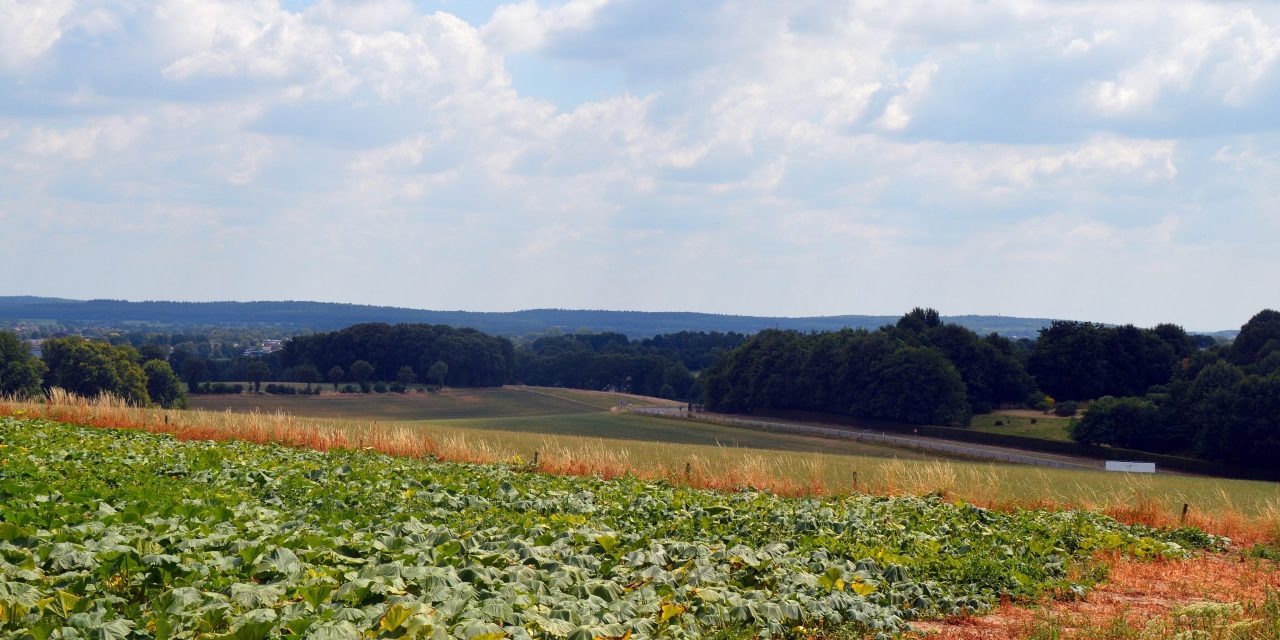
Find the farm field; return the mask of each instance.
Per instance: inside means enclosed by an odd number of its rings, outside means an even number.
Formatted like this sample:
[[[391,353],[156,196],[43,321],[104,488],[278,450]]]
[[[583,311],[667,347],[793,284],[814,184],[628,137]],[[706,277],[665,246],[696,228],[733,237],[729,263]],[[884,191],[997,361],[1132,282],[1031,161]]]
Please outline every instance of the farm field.
[[[1098,553],[1154,561],[1184,557],[1196,549],[1220,549],[1224,541],[1193,530],[1159,531],[1083,511],[993,511],[935,497],[839,496],[795,499],[752,491],[718,492],[633,477],[610,479],[530,473],[529,465],[433,463],[357,450],[323,452],[273,445],[177,439],[169,435],[76,426],[29,418],[0,418],[0,637],[424,638],[465,640],[634,638],[885,637],[907,631],[913,621],[988,611],[1002,600],[1029,601],[1049,595],[1084,594],[1107,575]]]
[[[831,453],[838,441],[818,440],[822,453],[723,446],[715,446],[485,429],[467,421],[420,423],[296,417],[288,414],[209,412],[196,410],[177,412],[132,408],[107,400],[92,401],[60,395],[51,403],[0,402],[0,415],[44,416],[63,421],[102,426],[120,426],[209,438],[275,442],[310,448],[367,447],[398,455],[478,462],[528,460],[540,452],[541,468],[550,472],[610,477],[627,474],[648,478],[664,478],[697,486],[727,489],[752,486],[787,495],[847,493],[852,490],[881,494],[934,493],[989,506],[1055,505],[1103,510],[1134,522],[1178,524],[1184,503],[1189,507],[1187,522],[1247,541],[1280,530],[1280,484],[1171,475],[1121,474],[946,460],[893,459],[888,457]],[[687,422],[646,418],[673,430],[687,429]],[[630,419],[634,415],[582,414],[580,419]]]
[[[352,418],[374,420],[412,420],[544,416],[606,411],[620,401],[640,403],[651,407],[662,401],[625,395],[560,389],[534,389],[519,387],[472,389],[444,389],[435,393],[346,394],[326,392],[319,396],[303,396],[256,394],[192,395],[188,399],[192,408],[214,411],[241,411],[284,412],[302,416],[329,418]]]
[[[1070,419],[1033,412],[1020,412],[998,412],[973,416],[969,428],[976,431],[1007,435],[1037,438],[1065,442],[1070,442]]]

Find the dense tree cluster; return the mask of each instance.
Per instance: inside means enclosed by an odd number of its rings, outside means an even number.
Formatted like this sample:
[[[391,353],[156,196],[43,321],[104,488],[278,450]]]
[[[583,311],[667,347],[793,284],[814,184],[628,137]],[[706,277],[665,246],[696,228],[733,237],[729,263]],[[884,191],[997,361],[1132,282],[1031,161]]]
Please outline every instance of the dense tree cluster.
[[[896,324],[873,332],[858,330],[805,334],[792,331],[764,331],[748,339],[742,346],[728,353],[703,374],[703,387],[709,409],[738,412],[760,409],[786,409],[815,411],[922,424],[965,424],[973,411],[988,411],[999,404],[1022,403],[1035,387],[1022,366],[1015,343],[996,336],[981,337],[962,327],[942,323],[936,311],[915,309]]]
[[[1112,327],[1086,322],[1056,321],[1041,332],[1027,363],[1028,369],[1044,392],[1058,399],[1086,400],[1109,395],[1118,396],[1142,394],[1150,387],[1170,383],[1180,359],[1190,356],[1195,348],[1193,341],[1181,327],[1166,324],[1150,329],[1140,329],[1130,325]]]
[[[0,397],[16,397],[23,398],[37,395],[41,392],[43,376],[46,370],[44,363],[30,353],[22,341],[14,333],[0,331]]]
[[[1168,378],[1141,389],[1134,386],[1092,402],[1072,431],[1077,441],[1161,452],[1190,453],[1210,460],[1257,465],[1273,464],[1280,455],[1280,313],[1264,309],[1246,324],[1230,347],[1187,352]]]
[[[693,399],[698,393],[691,371],[708,367],[717,354],[740,345],[746,338],[742,334],[712,332],[708,333],[680,332],[636,341],[630,340],[621,333],[590,333],[545,337],[535,340],[520,351],[517,378],[526,384],[591,389],[610,388],[632,393],[678,399]]]
[[[460,387],[500,386],[510,379],[515,365],[515,348],[509,340],[488,335],[472,329],[459,329],[443,325],[366,323],[355,325],[338,331],[291,338],[279,353],[279,363],[285,370],[304,371],[309,378],[311,370],[327,372],[330,381],[336,383],[345,379],[365,386],[374,381],[393,381],[409,373],[416,375],[428,373],[438,361],[446,366],[435,370],[444,373],[442,384]]]
[[[153,404],[168,408],[185,406],[185,396],[179,380],[164,359],[149,358],[131,346],[117,345],[75,336],[46,339],[42,345],[42,359],[35,358],[14,334],[0,331],[0,394],[8,396],[33,397],[52,387],[57,387],[82,396],[90,397],[106,394],[115,395],[134,405],[144,406]]]

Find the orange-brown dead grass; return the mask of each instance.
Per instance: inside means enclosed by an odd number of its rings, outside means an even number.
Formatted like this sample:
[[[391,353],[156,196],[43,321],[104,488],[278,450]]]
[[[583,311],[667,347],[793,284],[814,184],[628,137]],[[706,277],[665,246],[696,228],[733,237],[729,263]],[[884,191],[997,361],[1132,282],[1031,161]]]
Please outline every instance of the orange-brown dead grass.
[[[515,454],[489,442],[456,434],[434,434],[420,426],[296,417],[285,413],[241,413],[194,410],[175,411],[133,407],[111,396],[85,398],[54,389],[43,403],[0,398],[0,415],[24,415],[95,427],[141,430],[188,439],[269,443],[326,451],[337,449],[368,449],[395,456],[469,463],[526,463]],[[878,495],[937,495],[1007,512],[1028,509],[1086,509],[1104,512],[1121,522],[1163,527],[1187,524],[1243,543],[1280,542],[1280,511],[1251,517],[1229,510],[1219,510],[1211,514],[1193,513],[1183,522],[1148,498],[1108,504],[1093,504],[1083,500],[1071,503],[1045,499],[1011,501],[998,495],[999,478],[961,484],[953,466],[944,462],[892,461],[871,481],[840,489]],[[697,488],[730,491],[752,488],[790,497],[836,494],[825,482],[822,463],[815,458],[803,463],[807,468],[783,476],[761,457],[748,456],[730,469],[694,455],[687,464],[676,467],[632,460],[627,453],[603,444],[567,444],[549,437],[541,448],[536,471],[561,475],[660,479]]]
[[[1274,562],[1250,558],[1234,553],[1201,554],[1182,560],[1141,561],[1116,555],[1098,559],[1110,566],[1109,579],[1082,599],[1071,601],[1047,601],[1034,606],[1020,606],[1005,602],[987,615],[913,624],[922,636],[938,640],[1019,640],[1032,636],[1037,627],[1049,625],[1059,630],[1062,638],[1084,639],[1110,636],[1104,631],[1117,628],[1140,630],[1151,628],[1154,622],[1167,621],[1177,609],[1195,603],[1241,603],[1246,611],[1266,598],[1267,594],[1280,591],[1280,565]]]
[[[0,398],[0,415],[44,418],[60,422],[100,428],[135,430],[171,435],[181,440],[238,441],[322,450],[370,450],[395,456],[465,463],[526,463],[516,455],[483,441],[452,434],[437,437],[420,427],[370,422],[351,422],[297,417],[281,412],[213,412],[198,410],[171,411],[134,407],[110,395],[86,399],[54,388],[45,402],[31,402]],[[662,479],[699,488],[728,491],[753,488],[784,496],[823,495],[826,491],[816,464],[805,480],[798,481],[768,473],[769,464],[748,462],[736,470],[713,470],[706,461],[696,457],[683,469],[660,467],[643,468],[632,463],[627,455],[601,445],[565,446],[548,439],[537,461],[536,471],[549,474],[611,478],[629,476],[644,479]]]

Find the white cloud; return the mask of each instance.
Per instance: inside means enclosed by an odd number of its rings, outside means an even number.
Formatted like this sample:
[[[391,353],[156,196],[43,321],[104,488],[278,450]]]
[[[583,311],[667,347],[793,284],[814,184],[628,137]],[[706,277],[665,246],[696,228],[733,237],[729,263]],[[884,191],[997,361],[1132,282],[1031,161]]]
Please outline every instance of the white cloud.
[[[536,50],[544,46],[549,38],[559,32],[583,29],[590,26],[597,11],[608,4],[609,0],[570,0],[559,5],[544,8],[535,0],[526,0],[518,4],[500,5],[482,31],[483,38],[488,45],[501,52],[520,52]]]
[[[1111,79],[1098,82],[1095,91],[1095,105],[1104,115],[1124,115],[1147,112],[1164,103],[1185,98],[1195,103],[1205,103],[1234,108],[1257,106],[1258,92],[1274,87],[1280,73],[1276,62],[1280,52],[1280,29],[1264,20],[1251,9],[1243,9],[1228,13],[1228,7],[1182,6],[1170,12],[1173,19],[1162,39],[1152,44],[1138,62],[1120,71]]]
[[[320,1],[298,11],[271,0],[88,0],[76,6],[1,1],[0,65],[0,199],[9,232],[45,238],[67,265],[93,265],[136,246],[172,245],[175,264],[236,262],[224,279],[196,275],[139,293],[112,290],[123,271],[88,269],[90,294],[172,298],[196,289],[212,297],[283,297],[253,277],[256,269],[341,263],[340,274],[299,284],[287,296],[443,307],[636,306],[769,313],[893,312],[934,301],[948,311],[1010,311],[1122,320],[1138,303],[1110,298],[1098,313],[1075,313],[1035,297],[1073,268],[1090,277],[1160,271],[1200,283],[1193,260],[1217,261],[1204,272],[1226,275],[1260,252],[1260,235],[1231,229],[1273,229],[1278,140],[1274,133],[1278,10],[1263,4],[990,2],[694,3],[629,0],[515,3],[497,8],[486,25],[470,24],[446,12],[426,13],[410,0]],[[1178,308],[1142,291],[1138,275],[1125,291],[1154,310]],[[82,244],[76,228],[102,229],[102,246]],[[1280,275],[1280,268],[1261,257],[1248,273]],[[532,73],[517,59],[544,64]]]
[[[23,149],[36,156],[57,157],[72,160],[102,159],[104,155],[120,153],[134,144],[149,124],[149,119],[145,116],[128,117],[112,116],[90,120],[85,126],[63,129],[37,127],[28,136]]]
[[[0,68],[19,69],[43,56],[62,36],[62,22],[72,8],[72,0],[0,0]]]

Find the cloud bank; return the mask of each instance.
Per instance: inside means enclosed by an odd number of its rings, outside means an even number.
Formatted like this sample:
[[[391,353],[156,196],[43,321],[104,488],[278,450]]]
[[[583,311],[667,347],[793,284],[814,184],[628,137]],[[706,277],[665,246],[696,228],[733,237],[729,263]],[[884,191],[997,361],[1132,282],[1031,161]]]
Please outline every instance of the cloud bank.
[[[1170,319],[1201,330],[1236,327],[1263,306],[1278,307],[1280,196],[1280,10],[1270,3],[854,2],[686,2],[610,0],[499,4],[464,17],[455,3],[165,0],[0,1],[0,220],[7,242],[0,261],[7,293],[167,299],[316,299],[435,308],[501,310],[543,306],[688,310],[785,315],[898,312],[928,304],[950,313],[1002,313],[1150,324]]]

